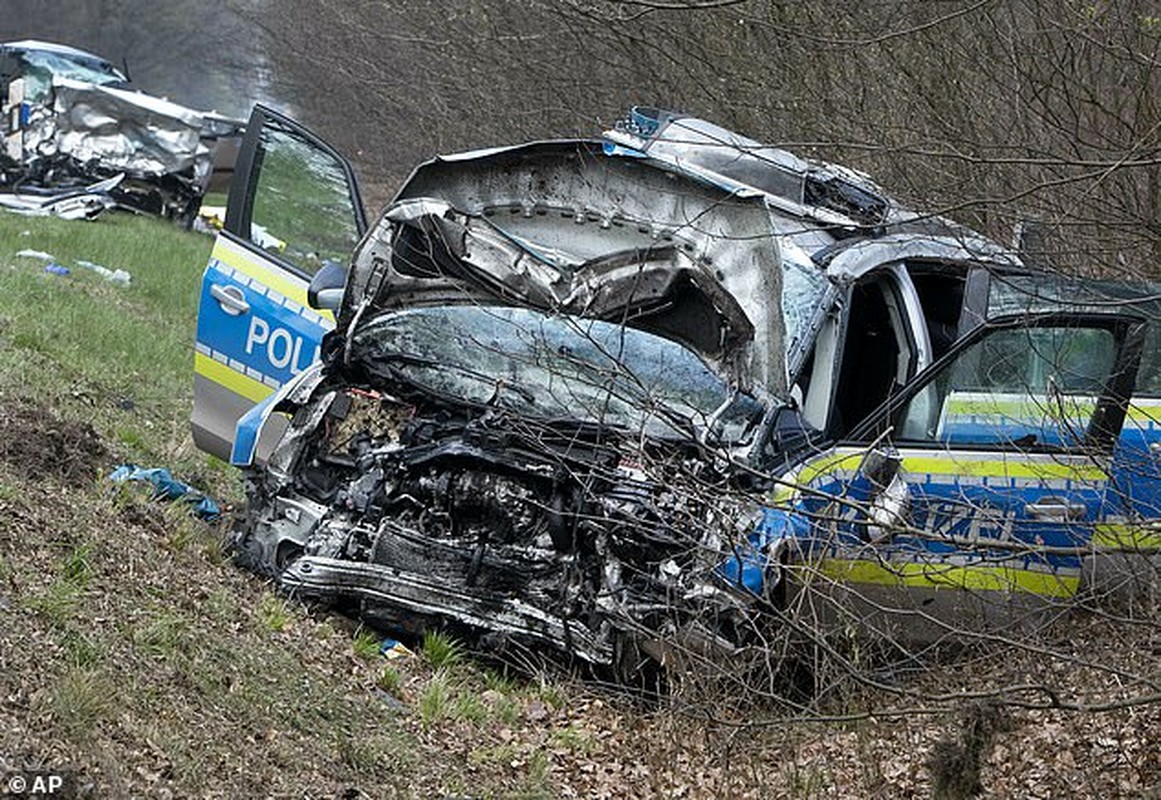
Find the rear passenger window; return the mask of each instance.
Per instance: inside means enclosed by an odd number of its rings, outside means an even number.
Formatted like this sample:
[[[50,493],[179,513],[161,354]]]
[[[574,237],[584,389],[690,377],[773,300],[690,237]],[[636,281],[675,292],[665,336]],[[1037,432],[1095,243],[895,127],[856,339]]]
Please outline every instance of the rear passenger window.
[[[1153,397],[1161,397],[1161,321],[1155,321],[1150,324],[1141,358],[1137,388],[1134,394],[1138,396]]]

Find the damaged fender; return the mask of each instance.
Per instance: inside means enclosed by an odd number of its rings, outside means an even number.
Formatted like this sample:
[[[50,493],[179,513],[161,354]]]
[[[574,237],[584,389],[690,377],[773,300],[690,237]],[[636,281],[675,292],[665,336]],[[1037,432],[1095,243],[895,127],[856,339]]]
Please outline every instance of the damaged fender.
[[[304,403],[323,379],[322,364],[317,361],[249,410],[238,422],[230,462],[234,466],[249,467],[254,465],[259,442],[272,414],[285,402],[296,404]]]

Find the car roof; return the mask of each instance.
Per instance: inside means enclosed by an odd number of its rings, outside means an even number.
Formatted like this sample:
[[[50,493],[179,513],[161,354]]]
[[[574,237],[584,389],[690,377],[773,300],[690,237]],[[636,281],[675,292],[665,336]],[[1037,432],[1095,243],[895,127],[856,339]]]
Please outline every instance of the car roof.
[[[67,45],[31,39],[0,43],[0,47],[9,50],[23,52],[44,52],[68,57],[76,61],[106,69],[127,81],[127,77],[108,60],[96,54]]]
[[[603,134],[607,150],[628,149],[628,153],[666,161],[679,170],[720,185],[737,194],[763,194],[773,206],[794,216],[815,219],[825,224],[856,228],[876,227],[893,219],[898,204],[867,176],[845,166],[802,158],[786,150],[765,144],[700,118],[656,108],[633,106],[628,116]]]

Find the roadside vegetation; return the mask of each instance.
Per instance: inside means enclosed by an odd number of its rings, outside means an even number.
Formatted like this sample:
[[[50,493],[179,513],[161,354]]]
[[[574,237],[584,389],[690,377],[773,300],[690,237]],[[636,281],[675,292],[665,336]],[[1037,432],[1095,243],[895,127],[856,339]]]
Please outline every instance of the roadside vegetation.
[[[335,615],[317,615],[229,564],[220,547],[230,516],[216,526],[193,519],[180,506],[154,503],[140,487],[112,485],[105,476],[120,462],[163,467],[221,500],[228,510],[241,496],[235,470],[196,451],[188,435],[193,337],[199,280],[213,240],[155,220],[118,214],[87,223],[0,215],[0,750],[5,766],[63,768],[93,796],[537,796],[623,794],[620,732],[635,712],[562,677],[514,678],[477,666],[459,642],[440,633],[383,655],[382,636]],[[80,260],[131,273],[129,287],[107,282]],[[49,262],[20,250],[45,252],[69,274],[46,271]],[[645,787],[643,766],[631,782]]]
[[[212,240],[154,220],[117,214],[85,223],[0,215],[0,753],[7,766],[64,768],[83,796],[336,797],[889,797],[968,796],[981,785],[998,796],[1135,796],[1161,781],[1154,707],[1116,710],[1100,716],[1013,710],[961,703],[906,714],[889,688],[912,680],[971,691],[972,669],[990,667],[985,658],[959,660],[952,680],[928,667],[911,676],[877,676],[877,686],[843,694],[804,723],[793,709],[734,695],[730,687],[683,675],[671,699],[650,706],[557,670],[510,674],[479,658],[463,642],[439,632],[397,645],[341,616],[310,610],[228,563],[221,544],[241,492],[235,470],[196,451],[188,434],[193,333],[200,277]],[[141,487],[112,485],[105,476],[126,461],[165,468],[221,500],[228,513],[217,526],[195,520],[182,507],[152,502]],[[1095,620],[1086,647],[1148,659],[1158,646],[1147,629],[1138,642],[1100,642]],[[132,274],[130,286],[116,285],[78,263],[81,259]],[[45,251],[70,273],[47,273],[42,259],[15,255],[22,249]]]

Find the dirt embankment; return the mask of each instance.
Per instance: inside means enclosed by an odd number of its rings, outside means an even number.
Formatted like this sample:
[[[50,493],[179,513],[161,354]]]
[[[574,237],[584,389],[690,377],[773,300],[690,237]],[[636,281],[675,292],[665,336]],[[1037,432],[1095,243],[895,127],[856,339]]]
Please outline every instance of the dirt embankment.
[[[98,470],[107,464],[111,454],[95,429],[88,423],[61,419],[49,409],[26,400],[16,400],[0,406],[0,459],[16,472],[24,475],[31,481],[54,479],[71,484],[86,485],[92,481]]]
[[[437,666],[420,652],[393,662],[379,656],[378,641],[337,616],[313,613],[272,593],[263,582],[234,568],[220,553],[221,530],[192,519],[180,508],[155,504],[133,487],[114,487],[101,477],[117,462],[117,448],[84,419],[83,408],[52,409],[26,399],[0,398],[0,759],[0,771],[41,769],[65,772],[70,797],[583,797],[926,798],[939,786],[948,798],[981,786],[985,797],[1156,797],[1161,780],[1161,706],[1155,703],[1098,713],[1009,710],[993,725],[968,703],[944,712],[878,716],[837,723],[790,723],[778,718],[785,711],[756,703],[742,713],[698,684],[685,686],[666,709],[646,708],[562,676],[530,680],[501,677],[464,658]],[[1156,626],[1140,624],[1127,639],[1091,618],[1070,623],[1053,652],[1071,651],[1075,670],[1039,664],[1030,654],[1013,660],[982,653],[905,679],[904,691],[968,690],[1004,673],[1008,681],[1050,679],[1075,689],[1109,674],[1081,666],[1088,662],[1121,664],[1123,675],[1147,673],[1161,648]],[[873,693],[849,697],[845,711],[905,706],[906,696]]]

